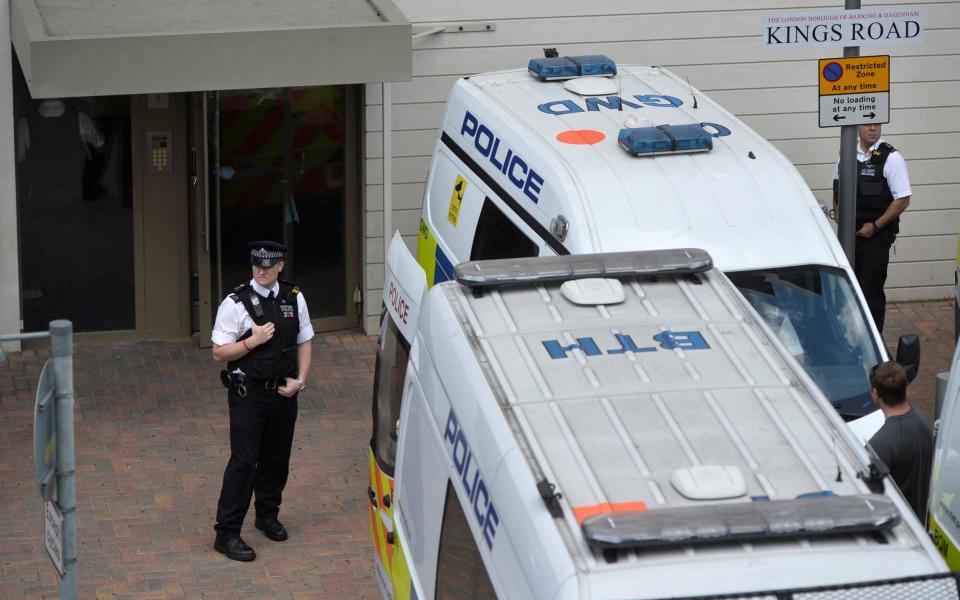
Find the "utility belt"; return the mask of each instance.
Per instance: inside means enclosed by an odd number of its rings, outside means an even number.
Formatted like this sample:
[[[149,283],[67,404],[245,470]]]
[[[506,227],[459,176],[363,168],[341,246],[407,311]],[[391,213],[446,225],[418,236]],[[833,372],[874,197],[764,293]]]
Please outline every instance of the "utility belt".
[[[220,373],[222,385],[228,389],[234,389],[242,399],[247,396],[247,387],[253,387],[270,391],[276,390],[286,384],[286,379],[282,377],[276,378],[254,378],[241,373],[231,372],[223,369]]]

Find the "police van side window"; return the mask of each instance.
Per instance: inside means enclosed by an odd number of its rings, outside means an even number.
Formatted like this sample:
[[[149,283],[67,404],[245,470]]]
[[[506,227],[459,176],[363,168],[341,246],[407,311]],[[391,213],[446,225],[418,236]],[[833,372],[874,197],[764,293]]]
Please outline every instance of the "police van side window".
[[[384,308],[381,318],[381,324],[375,371],[373,407],[374,427],[371,445],[376,459],[383,471],[389,476],[393,476],[396,458],[397,442],[396,425],[400,415],[401,402],[410,347]]]
[[[480,214],[471,251],[470,260],[480,260],[527,257],[537,256],[539,252],[537,244],[530,240],[490,199],[486,198]]]
[[[438,554],[436,600],[473,599],[496,599],[496,595],[461,505],[450,481],[448,479]]]

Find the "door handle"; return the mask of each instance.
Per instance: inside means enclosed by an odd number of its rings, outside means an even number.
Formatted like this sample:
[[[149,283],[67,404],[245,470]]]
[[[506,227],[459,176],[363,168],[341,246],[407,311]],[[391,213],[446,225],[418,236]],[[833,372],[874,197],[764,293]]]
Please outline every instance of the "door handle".
[[[191,147],[190,150],[191,163],[190,168],[189,180],[192,187],[196,186],[198,182],[198,149],[195,147]]]

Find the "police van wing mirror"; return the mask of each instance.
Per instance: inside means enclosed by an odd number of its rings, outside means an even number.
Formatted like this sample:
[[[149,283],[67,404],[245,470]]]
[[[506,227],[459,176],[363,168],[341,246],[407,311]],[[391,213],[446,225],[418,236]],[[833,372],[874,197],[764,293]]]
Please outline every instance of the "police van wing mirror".
[[[919,336],[915,333],[910,333],[900,336],[898,342],[896,356],[896,362],[900,364],[905,370],[908,382],[912,382],[917,376],[920,363],[921,350]]]

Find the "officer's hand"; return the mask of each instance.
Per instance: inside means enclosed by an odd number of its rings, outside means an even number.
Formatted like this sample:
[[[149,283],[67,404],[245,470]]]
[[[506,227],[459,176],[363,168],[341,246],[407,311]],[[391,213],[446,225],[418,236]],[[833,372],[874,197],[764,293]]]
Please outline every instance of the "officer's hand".
[[[263,326],[259,326],[254,323],[252,326],[252,331],[251,338],[256,346],[258,346],[269,341],[274,336],[275,325],[271,322],[267,322]]]
[[[864,223],[856,233],[856,236],[866,238],[872,237],[875,233],[872,223]]]
[[[287,397],[291,397],[300,391],[300,385],[297,380],[286,376],[285,380],[285,384],[279,387],[278,391],[282,396]]]

